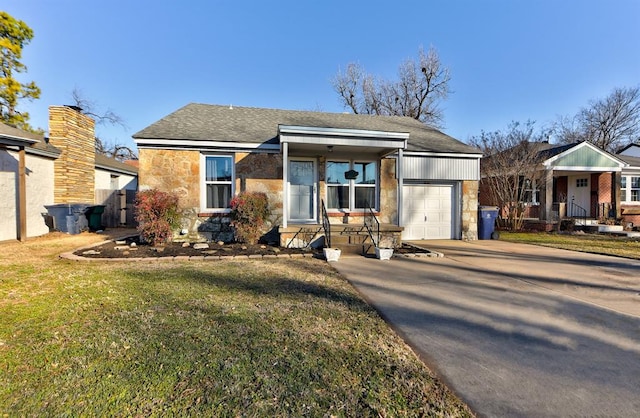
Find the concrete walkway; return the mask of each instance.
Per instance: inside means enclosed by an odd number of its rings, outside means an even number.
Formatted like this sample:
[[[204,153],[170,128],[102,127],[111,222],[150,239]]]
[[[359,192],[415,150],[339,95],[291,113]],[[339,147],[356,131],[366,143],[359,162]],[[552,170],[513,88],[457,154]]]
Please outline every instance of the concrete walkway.
[[[481,416],[517,417],[580,416],[640,416],[640,262],[631,260],[497,241],[426,241],[420,245],[445,254],[445,258],[411,258],[382,261],[360,257],[343,257],[334,265],[361,293],[471,408]]]

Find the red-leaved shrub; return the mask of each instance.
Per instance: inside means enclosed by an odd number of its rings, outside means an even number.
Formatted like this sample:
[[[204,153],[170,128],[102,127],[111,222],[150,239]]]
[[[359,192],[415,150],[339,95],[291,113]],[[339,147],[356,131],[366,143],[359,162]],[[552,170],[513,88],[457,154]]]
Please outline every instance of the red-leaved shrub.
[[[257,243],[262,234],[267,219],[269,215],[268,200],[265,193],[257,192],[243,192],[233,198],[230,203],[232,211],[231,210],[232,225],[235,230],[236,240],[252,244]]]
[[[138,230],[143,241],[149,242],[153,245],[160,245],[171,241],[173,234],[173,229],[177,229],[180,226],[179,199],[177,195],[173,193],[165,192],[155,189],[137,192],[135,203],[135,218],[138,223]]]

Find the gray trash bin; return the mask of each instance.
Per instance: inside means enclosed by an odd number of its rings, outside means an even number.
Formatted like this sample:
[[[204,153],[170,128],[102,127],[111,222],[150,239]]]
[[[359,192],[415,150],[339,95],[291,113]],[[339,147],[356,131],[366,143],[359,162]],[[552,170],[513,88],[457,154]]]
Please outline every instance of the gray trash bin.
[[[45,207],[53,219],[53,226],[55,230],[71,234],[77,234],[88,228],[87,218],[84,214],[86,208],[90,205],[82,203],[63,203],[65,204],[45,205]]]

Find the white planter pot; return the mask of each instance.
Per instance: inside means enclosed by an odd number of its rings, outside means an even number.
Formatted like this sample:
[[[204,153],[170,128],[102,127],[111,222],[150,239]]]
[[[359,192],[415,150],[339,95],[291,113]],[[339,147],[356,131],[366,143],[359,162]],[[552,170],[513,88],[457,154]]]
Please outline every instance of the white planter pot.
[[[376,258],[380,259],[381,260],[390,260],[393,254],[393,248],[382,248],[376,247],[375,250]]]
[[[328,262],[332,262],[340,260],[339,259],[341,254],[341,250],[337,248],[323,248],[323,251],[325,258]]]

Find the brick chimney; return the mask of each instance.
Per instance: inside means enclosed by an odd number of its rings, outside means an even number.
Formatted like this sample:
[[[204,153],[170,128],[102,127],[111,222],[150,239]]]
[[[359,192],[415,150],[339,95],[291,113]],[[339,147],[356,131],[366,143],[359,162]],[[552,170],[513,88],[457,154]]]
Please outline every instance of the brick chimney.
[[[81,109],[74,106],[49,106],[49,143],[61,150],[61,155],[54,163],[54,203],[94,203],[95,195],[95,120],[81,113]]]

